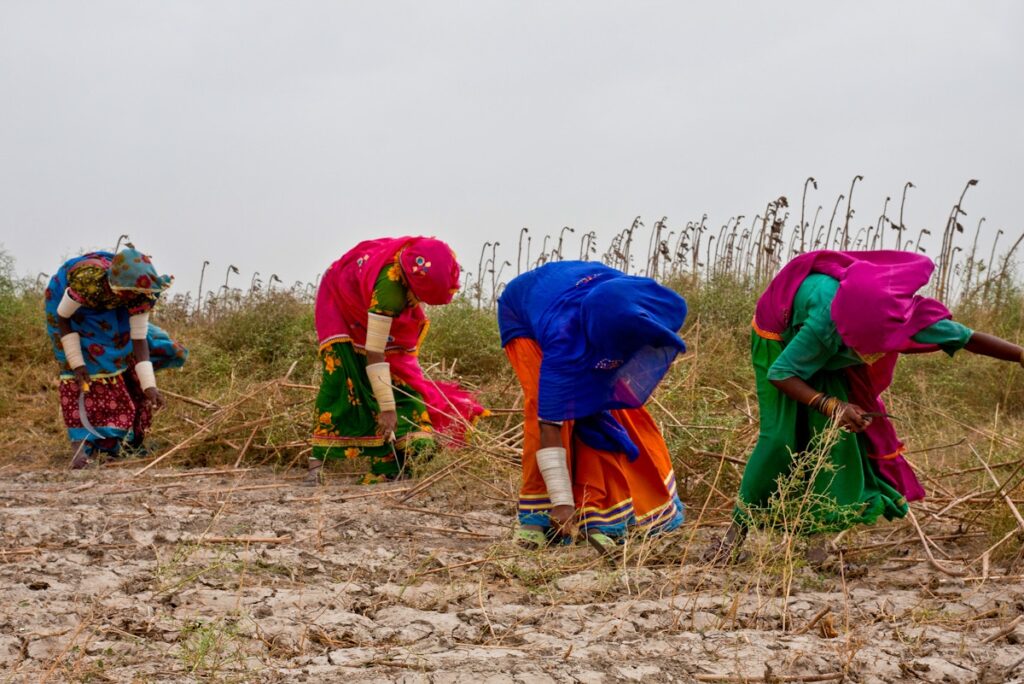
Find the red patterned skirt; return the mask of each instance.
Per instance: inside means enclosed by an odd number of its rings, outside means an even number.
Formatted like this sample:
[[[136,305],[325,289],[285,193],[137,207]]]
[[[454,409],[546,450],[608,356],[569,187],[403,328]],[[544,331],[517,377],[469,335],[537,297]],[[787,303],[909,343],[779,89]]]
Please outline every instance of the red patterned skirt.
[[[123,443],[137,449],[141,446],[143,439],[151,424],[152,413],[133,369],[129,369],[117,376],[91,379],[89,389],[84,396],[84,406],[89,427],[82,420],[79,398],[80,392],[78,383],[73,379],[61,379],[60,384],[60,400],[62,416],[70,439],[75,442],[86,441],[86,452],[90,454],[99,451],[112,455],[118,454]]]

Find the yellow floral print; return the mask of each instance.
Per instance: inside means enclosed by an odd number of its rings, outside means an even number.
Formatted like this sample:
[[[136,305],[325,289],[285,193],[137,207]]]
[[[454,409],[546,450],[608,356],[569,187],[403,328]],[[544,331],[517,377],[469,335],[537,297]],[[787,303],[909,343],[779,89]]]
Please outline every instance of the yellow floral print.
[[[355,396],[355,391],[354,384],[352,378],[347,378],[346,381],[348,400],[349,404],[353,406],[357,406],[361,405],[361,400]]]
[[[351,459],[357,458],[361,454],[361,450],[357,448],[353,447],[348,447],[350,448],[345,449],[344,453],[346,458]]]
[[[332,374],[341,366],[340,362],[334,354],[330,352],[326,352],[324,360],[324,367],[328,374]]]
[[[319,423],[323,425],[331,425],[332,421],[332,417],[330,412],[324,412],[320,414],[318,419]]]

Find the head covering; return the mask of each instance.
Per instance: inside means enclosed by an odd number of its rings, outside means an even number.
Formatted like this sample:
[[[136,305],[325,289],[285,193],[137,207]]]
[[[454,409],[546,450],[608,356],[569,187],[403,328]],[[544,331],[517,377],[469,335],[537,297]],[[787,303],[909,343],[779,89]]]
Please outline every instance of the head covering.
[[[117,253],[112,259],[108,272],[108,282],[111,288],[116,291],[129,291],[155,295],[160,293],[169,287],[173,281],[173,276],[165,275],[159,275],[151,262],[151,258],[137,250],[130,243],[126,248]]]
[[[452,250],[447,244],[434,238],[412,238],[400,254],[399,261],[409,287],[418,300],[431,305],[443,305],[450,302],[460,287],[460,267]]]
[[[832,304],[832,317],[843,343],[863,356],[890,352],[929,351],[937,348],[913,342],[912,336],[936,322],[952,317],[947,308],[936,300],[915,294],[928,283],[935,264],[926,256],[893,250],[854,252],[822,250],[801,255],[795,258],[780,271],[762,295],[757,304],[755,320],[760,330],[781,334],[789,324],[795,293],[809,273],[821,273],[839,280],[839,287]]]
[[[592,355],[599,360],[595,365],[623,362],[634,357],[645,348],[668,348],[680,352],[685,352],[685,345],[677,333],[686,317],[687,307],[682,297],[651,279],[628,277],[601,281],[580,301],[580,313],[586,337],[592,347]]]
[[[537,341],[543,353],[540,382],[539,417],[549,420],[581,419],[606,410],[641,407],[686,345],[677,333],[686,318],[686,302],[680,295],[650,279],[632,276],[595,262],[568,261],[551,263],[513,279],[499,300],[499,322],[503,345],[520,336]]]

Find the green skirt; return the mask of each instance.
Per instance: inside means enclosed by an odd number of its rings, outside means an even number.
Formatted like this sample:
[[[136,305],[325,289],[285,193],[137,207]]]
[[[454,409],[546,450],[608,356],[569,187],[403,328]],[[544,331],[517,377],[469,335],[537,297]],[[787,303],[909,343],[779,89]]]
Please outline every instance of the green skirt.
[[[874,523],[880,515],[890,519],[904,517],[908,509],[906,500],[897,490],[875,475],[869,461],[866,438],[859,433],[829,431],[830,421],[825,416],[783,394],[768,380],[768,370],[784,348],[781,342],[761,337],[752,332],[752,359],[755,373],[760,415],[759,439],[744,471],[734,521],[745,526],[771,527],[801,534],[834,533],[856,525]],[[807,382],[816,390],[846,401],[849,395],[849,385],[844,370],[820,371]]]
[[[395,431],[396,440],[392,445],[377,433],[378,404],[373,394],[366,372],[366,355],[355,349],[350,341],[339,341],[321,348],[322,380],[315,406],[315,425],[312,441],[312,458],[319,460],[369,458],[371,472],[364,481],[368,483],[392,478],[401,472],[407,456],[434,447],[431,421],[422,397],[399,379],[393,377],[398,423]]]

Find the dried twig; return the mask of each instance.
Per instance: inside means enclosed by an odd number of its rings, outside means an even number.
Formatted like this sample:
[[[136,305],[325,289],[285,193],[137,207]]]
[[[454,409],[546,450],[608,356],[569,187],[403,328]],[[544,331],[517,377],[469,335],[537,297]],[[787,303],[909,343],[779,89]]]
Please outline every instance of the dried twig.
[[[201,470],[194,470],[177,473],[161,473],[152,475],[152,477],[162,479],[170,479],[207,476],[228,475],[232,475],[247,472],[252,470],[252,468],[235,469],[231,468],[227,469]]]
[[[986,472],[997,489],[996,494],[1001,496],[1011,511],[1020,529],[1024,532],[1024,519],[1012,499],[1007,493],[1003,492],[1005,485],[998,481],[991,469],[974,447],[970,445],[971,450],[985,468]]]
[[[808,632],[827,614],[831,612],[831,606],[826,605],[811,617],[807,624],[803,627],[793,632],[795,634],[804,634]]]
[[[166,389],[160,389],[161,394],[165,395],[183,402],[190,404],[209,410],[219,410],[221,407],[215,403],[209,402],[178,394]]]
[[[289,543],[293,539],[289,536],[279,537],[238,536],[231,537],[226,536],[204,536],[199,538],[187,541],[191,543],[218,544],[223,543],[256,544],[276,544]]]
[[[727,462],[743,466],[747,465],[745,460],[721,454],[693,448],[692,450],[695,455],[718,459]]]
[[[714,674],[700,674],[694,675],[695,681],[706,682],[714,682],[746,684],[752,682],[769,682],[773,683],[780,682],[812,682],[841,681],[847,676],[843,671],[834,673],[810,675],[777,675],[770,673],[762,675],[736,675]]]
[[[917,520],[912,509],[908,505],[908,510],[907,515],[916,530],[924,548],[929,563],[936,569],[945,574],[955,577],[963,576],[967,573],[962,570],[952,570],[947,568],[937,561],[932,553],[929,540],[924,533]]]
[[[439,567],[420,573],[420,575],[427,575],[455,569],[505,560],[521,557],[518,554],[491,558],[478,559],[470,561]]]
[[[1017,626],[1024,620],[1024,614],[1018,616],[1006,625],[993,634],[983,639],[981,643],[986,644],[992,643],[1002,638],[1007,636],[1014,631]]]

